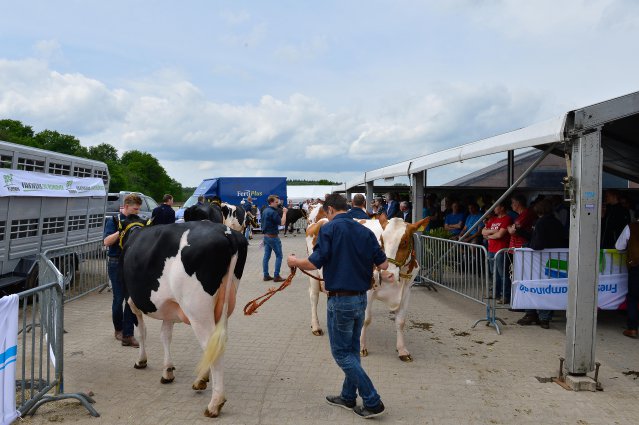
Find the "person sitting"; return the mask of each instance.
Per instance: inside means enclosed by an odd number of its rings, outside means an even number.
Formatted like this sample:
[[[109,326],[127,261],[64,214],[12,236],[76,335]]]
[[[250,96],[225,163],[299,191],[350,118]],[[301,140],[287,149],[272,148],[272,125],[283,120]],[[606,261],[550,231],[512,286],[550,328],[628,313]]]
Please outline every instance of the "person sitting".
[[[547,199],[543,199],[535,203],[533,209],[538,218],[533,228],[528,246],[530,249],[537,250],[567,247],[568,243],[564,236],[563,227],[560,221],[555,217],[553,205],[551,201]],[[548,330],[550,326],[549,323],[553,315],[553,310],[535,310],[527,309],[524,316],[516,322],[520,325],[526,326],[538,323],[540,327]]]
[[[465,223],[460,235],[465,235],[479,220],[483,216],[479,211],[479,207],[475,202],[471,202],[468,207],[469,214],[466,218]],[[483,239],[481,232],[481,228],[483,227],[483,223],[479,223],[465,238],[459,240],[475,244],[481,244]]]
[[[352,207],[347,213],[348,216],[354,219],[368,219],[370,218],[366,211],[366,198],[361,194],[354,194],[352,202]]]
[[[459,203],[456,201],[451,204],[452,211],[445,216],[444,223],[444,229],[448,231],[451,235],[453,239],[457,239],[459,236],[461,231],[464,226],[465,214],[461,211]]]

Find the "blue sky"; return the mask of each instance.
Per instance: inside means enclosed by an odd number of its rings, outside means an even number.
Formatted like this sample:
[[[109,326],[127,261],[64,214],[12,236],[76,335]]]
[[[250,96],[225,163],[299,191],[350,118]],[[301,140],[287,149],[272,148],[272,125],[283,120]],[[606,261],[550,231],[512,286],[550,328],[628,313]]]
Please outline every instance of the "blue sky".
[[[202,178],[220,176],[284,175],[293,178],[326,178],[345,182],[367,170],[508,131],[556,116],[569,110],[639,90],[639,56],[635,53],[639,32],[639,2],[631,0],[485,0],[411,1],[407,0],[301,1],[64,1],[1,1],[0,28],[0,118],[18,119],[38,130],[51,129],[76,136],[86,145],[109,143],[121,150],[138,149],[153,153],[172,176],[185,185],[197,185]]]

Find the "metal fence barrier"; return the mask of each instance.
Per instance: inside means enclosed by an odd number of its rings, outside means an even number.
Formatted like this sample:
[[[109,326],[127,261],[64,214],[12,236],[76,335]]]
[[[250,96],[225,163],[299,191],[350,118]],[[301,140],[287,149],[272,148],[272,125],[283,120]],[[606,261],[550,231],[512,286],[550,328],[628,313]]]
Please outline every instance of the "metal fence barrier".
[[[63,369],[63,337],[64,333],[63,320],[63,295],[62,290],[63,276],[56,269],[54,264],[41,255],[39,273],[40,286],[18,293],[20,305],[19,314],[18,353],[16,365],[16,403],[21,416],[34,413],[43,403],[71,398],[78,399],[93,416],[100,416],[91,405],[95,401],[86,394],[78,393],[64,394]]]
[[[68,302],[78,298],[98,289],[106,287],[109,283],[107,268],[107,251],[103,244],[102,239],[75,244],[60,248],[51,249],[46,251],[42,254],[42,258],[51,261],[52,263],[63,276],[64,302]],[[40,268],[44,267],[41,259]]]
[[[494,325],[497,333],[501,333],[495,314],[492,286],[489,271],[489,257],[485,246],[451,240],[442,239],[424,235],[415,235],[417,259],[420,265],[419,280],[422,285],[435,285],[445,288],[462,296],[486,306],[486,317],[478,320],[474,323],[473,327],[484,320],[489,325]]]

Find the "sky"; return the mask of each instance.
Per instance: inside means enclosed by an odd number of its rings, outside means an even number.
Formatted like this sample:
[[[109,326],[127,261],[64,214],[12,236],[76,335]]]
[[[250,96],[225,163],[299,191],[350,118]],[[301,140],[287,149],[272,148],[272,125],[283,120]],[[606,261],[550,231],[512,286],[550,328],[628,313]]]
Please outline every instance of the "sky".
[[[172,177],[186,186],[195,186],[204,178],[223,176],[285,176],[289,178],[348,181],[369,170],[527,126],[560,115],[568,111],[639,90],[639,0],[425,0],[223,1],[113,0],[108,2],[83,0],[0,0],[0,119],[17,119],[39,131],[49,129],[76,136],[86,147],[108,142],[122,152],[135,149],[152,153]]]

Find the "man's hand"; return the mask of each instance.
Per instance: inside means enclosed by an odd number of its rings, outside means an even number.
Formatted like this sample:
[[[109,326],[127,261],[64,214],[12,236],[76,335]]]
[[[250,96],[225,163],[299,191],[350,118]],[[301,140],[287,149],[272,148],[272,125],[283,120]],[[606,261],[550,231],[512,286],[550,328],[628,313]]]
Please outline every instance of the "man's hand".
[[[295,255],[293,253],[289,255],[287,259],[287,265],[290,267],[297,267],[297,259]]]
[[[288,208],[284,207],[283,208],[283,213],[286,214],[288,210]]]

